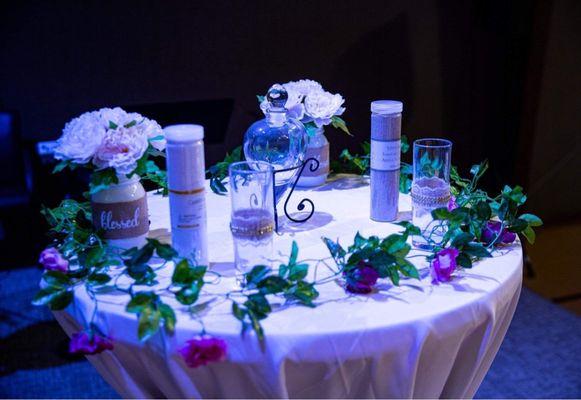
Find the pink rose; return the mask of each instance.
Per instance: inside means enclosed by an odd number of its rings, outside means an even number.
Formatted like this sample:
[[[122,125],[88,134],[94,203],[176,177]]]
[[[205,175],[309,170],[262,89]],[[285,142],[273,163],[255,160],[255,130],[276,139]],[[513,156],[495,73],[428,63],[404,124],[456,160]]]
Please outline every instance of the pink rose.
[[[47,248],[41,252],[39,259],[39,263],[47,270],[56,271],[67,272],[69,264],[68,260],[64,258],[60,252],[55,248]]]
[[[135,126],[127,128],[123,127],[108,130],[105,135],[101,145],[97,150],[93,159],[93,163],[99,168],[114,168],[118,174],[128,174],[134,170],[137,166],[137,161],[144,155],[148,145],[148,138]]]
[[[192,368],[196,368],[200,366],[206,365],[211,362],[218,362],[226,360],[227,348],[226,343],[221,339],[209,337],[202,337],[187,341],[185,346],[179,350],[178,350],[184,359],[188,367]]]

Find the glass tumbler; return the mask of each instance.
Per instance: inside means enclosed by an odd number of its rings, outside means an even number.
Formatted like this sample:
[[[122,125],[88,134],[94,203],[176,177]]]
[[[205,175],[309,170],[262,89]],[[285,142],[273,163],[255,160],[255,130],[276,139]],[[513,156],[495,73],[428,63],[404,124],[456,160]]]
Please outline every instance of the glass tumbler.
[[[243,274],[247,273],[256,265],[269,265],[272,257],[274,224],[273,179],[273,168],[271,164],[259,161],[245,161],[231,164],[229,168],[229,177],[231,204],[231,218],[230,227],[233,238],[235,254],[235,265],[238,284],[243,284]]]
[[[415,236],[411,239],[415,247],[430,249],[441,240],[444,230],[438,222],[433,220],[431,213],[434,209],[448,206],[450,198],[450,173],[452,142],[446,139],[429,138],[416,140],[413,145],[413,181],[411,190],[413,223],[421,229],[424,237]]]

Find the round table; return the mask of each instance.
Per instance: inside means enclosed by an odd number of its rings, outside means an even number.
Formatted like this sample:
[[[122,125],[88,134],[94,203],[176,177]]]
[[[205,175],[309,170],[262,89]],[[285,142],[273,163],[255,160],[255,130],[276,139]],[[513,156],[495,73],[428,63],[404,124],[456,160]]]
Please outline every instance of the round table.
[[[472,397],[486,374],[510,324],[519,297],[522,278],[522,250],[519,242],[490,258],[477,263],[474,268],[458,272],[449,284],[432,285],[423,257],[414,258],[417,267],[421,269],[422,280],[403,279],[400,287],[394,287],[387,280],[379,285],[380,290],[370,295],[348,295],[335,281],[317,287],[320,293],[315,309],[298,306],[277,309],[263,323],[265,339],[261,344],[252,331],[242,336],[240,322],[231,315],[231,303],[212,296],[212,291],[233,287],[233,245],[229,230],[230,198],[207,191],[210,268],[224,275],[217,285],[206,285],[207,291],[198,301],[214,300],[201,314],[207,333],[225,340],[228,346],[228,360],[193,369],[188,368],[177,351],[188,340],[200,333],[200,323],[188,313],[179,311],[175,335],[170,336],[163,329],[146,343],[137,340],[137,317],[123,311],[128,298],[122,293],[101,294],[96,324],[115,340],[115,350],[87,357],[105,379],[124,397],[295,398],[345,398]],[[384,236],[402,230],[398,225],[371,221],[369,217],[369,186],[364,178],[344,176],[313,190],[295,191],[291,205],[308,196],[315,203],[316,212],[308,222],[300,225],[285,224],[284,233],[274,239],[275,254],[282,259],[288,257],[293,239],[299,244],[299,259],[318,259],[328,257],[328,252],[321,240],[322,236],[338,239],[345,246],[351,244],[355,234]],[[69,335],[82,329],[93,313],[93,305],[83,288],[78,288],[72,306],[54,315]],[[151,223],[151,236],[168,237],[169,217],[168,199],[151,193],[148,197]],[[401,195],[399,219],[409,219],[411,209],[409,196]],[[160,285],[167,285],[173,268],[170,264],[158,272]],[[178,306],[176,301],[168,296],[164,301]],[[318,277],[322,277],[326,268],[317,268]]]

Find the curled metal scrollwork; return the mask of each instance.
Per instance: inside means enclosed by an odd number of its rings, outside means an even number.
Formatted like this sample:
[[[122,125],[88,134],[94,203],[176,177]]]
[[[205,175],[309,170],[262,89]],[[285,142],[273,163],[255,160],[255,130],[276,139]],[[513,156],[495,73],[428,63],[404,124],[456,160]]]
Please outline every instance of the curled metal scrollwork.
[[[299,218],[292,217],[288,211],[288,204],[298,182],[304,171],[307,166],[311,172],[315,172],[319,167],[319,161],[315,158],[309,158],[301,164],[295,167],[281,170],[277,170],[273,172],[273,179],[276,183],[276,174],[278,173],[291,171],[296,169],[300,169],[294,180],[291,188],[285,200],[283,209],[286,217],[291,221],[297,223],[303,223],[311,218],[315,211],[315,207],[313,202],[311,199],[307,198],[302,199],[297,206],[297,210],[303,212],[308,205],[310,209],[306,216]],[[279,225],[278,224],[277,199],[275,193],[274,204],[275,230],[278,232]]]

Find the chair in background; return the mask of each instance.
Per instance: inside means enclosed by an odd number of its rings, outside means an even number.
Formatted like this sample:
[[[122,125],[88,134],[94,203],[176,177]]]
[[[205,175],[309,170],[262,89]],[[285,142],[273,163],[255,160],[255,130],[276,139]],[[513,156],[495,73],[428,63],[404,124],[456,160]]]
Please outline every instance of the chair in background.
[[[35,215],[32,205],[33,178],[30,154],[25,147],[21,138],[19,116],[17,112],[5,110],[0,112],[0,171],[3,171],[0,175],[0,246],[3,256],[2,268],[14,264],[20,265],[21,262],[30,262],[36,257],[35,252],[38,240],[36,240],[38,231],[34,223]],[[17,253],[24,253],[24,258]]]

